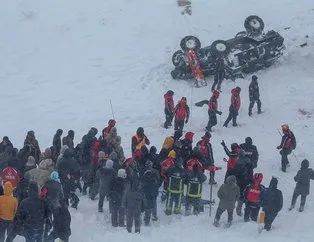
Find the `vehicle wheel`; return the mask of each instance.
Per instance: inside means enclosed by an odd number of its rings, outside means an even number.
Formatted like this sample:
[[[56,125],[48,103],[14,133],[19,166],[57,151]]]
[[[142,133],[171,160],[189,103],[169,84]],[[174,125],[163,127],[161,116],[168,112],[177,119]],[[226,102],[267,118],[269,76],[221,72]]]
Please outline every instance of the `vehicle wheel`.
[[[184,61],[184,52],[182,50],[178,50],[180,51],[177,51],[173,54],[172,59],[172,61],[175,66],[179,66],[182,61]]]
[[[197,51],[201,48],[201,44],[200,40],[196,37],[192,36],[187,36],[185,37],[181,40],[180,45],[183,51],[187,51],[189,49],[195,49]]]
[[[236,38],[241,38],[247,36],[247,32],[245,31],[240,31],[242,32],[238,32],[235,37]]]
[[[250,15],[252,16],[247,17],[245,21],[244,26],[248,34],[258,35],[262,33],[264,29],[264,24],[263,20],[259,17],[254,15]]]
[[[230,47],[226,41],[222,40],[217,40],[213,42],[210,48],[210,52],[212,56],[219,57],[224,55],[228,55],[230,52]]]

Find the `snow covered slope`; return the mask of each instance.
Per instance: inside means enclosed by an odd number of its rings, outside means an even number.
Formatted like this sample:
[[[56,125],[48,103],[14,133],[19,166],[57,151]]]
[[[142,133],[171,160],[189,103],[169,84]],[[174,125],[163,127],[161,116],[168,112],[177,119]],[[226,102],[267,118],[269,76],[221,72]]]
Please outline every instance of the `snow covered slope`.
[[[128,235],[124,229],[111,229],[108,216],[97,214],[97,204],[83,197],[78,211],[72,211],[72,241],[174,241],[229,240],[247,242],[252,241],[305,242],[313,240],[314,188],[308,199],[305,213],[287,212],[294,186],[293,177],[298,170],[300,161],[305,157],[313,161],[312,147],[314,104],[313,80],[314,45],[314,4],[313,0],[246,0],[236,1],[224,0],[216,1],[200,0],[191,2],[192,15],[182,15],[183,7],[179,7],[176,0],[149,1],[145,0],[43,1],[13,1],[5,0],[0,3],[0,100],[2,104],[0,130],[2,135],[9,135],[16,146],[21,147],[27,130],[34,129],[43,149],[51,143],[53,133],[59,128],[76,130],[77,141],[93,126],[101,129],[112,116],[110,106],[111,100],[124,147],[129,155],[131,136],[138,126],[143,126],[152,143],[159,147],[164,137],[173,131],[161,129],[163,120],[163,93],[169,89],[175,90],[175,99],[186,96],[192,109],[192,118],[186,129],[196,132],[196,140],[201,137],[207,121],[207,109],[193,106],[196,101],[209,98],[209,88],[191,89],[190,84],[184,81],[173,81],[169,74],[172,68],[171,58],[173,51],[178,49],[181,38],[188,34],[197,35],[203,43],[210,43],[217,39],[228,39],[243,29],[243,22],[248,15],[255,14],[263,18],[267,29],[278,30],[285,38],[286,54],[277,65],[258,73],[264,113],[259,116],[255,114],[250,118],[247,114],[249,77],[234,82],[224,81],[219,105],[223,114],[213,134],[213,145],[216,164],[225,167],[222,161],[224,154],[219,142],[224,139],[228,145],[232,142],[242,142],[246,136],[251,136],[258,147],[261,155],[258,170],[263,172],[266,186],[272,175],[280,177],[279,186],[284,192],[285,207],[275,222],[273,232],[257,235],[255,223],[244,224],[242,218],[235,217],[234,225],[228,230],[212,228],[212,219],[208,218],[208,211],[199,217],[168,218],[160,211],[161,220],[149,228],[144,228],[141,235]],[[296,134],[298,146],[295,152],[297,160],[291,155],[291,169],[284,175],[279,171],[280,157],[275,147],[279,144],[280,138],[277,129],[283,123],[288,123]],[[240,127],[223,129],[222,124],[227,115],[231,89],[237,85],[241,86],[243,103],[239,118]],[[216,176],[221,185],[224,170]],[[309,46],[303,48],[299,47],[306,40]],[[299,109],[306,110],[306,115],[300,114]],[[203,196],[208,196],[207,187]]]

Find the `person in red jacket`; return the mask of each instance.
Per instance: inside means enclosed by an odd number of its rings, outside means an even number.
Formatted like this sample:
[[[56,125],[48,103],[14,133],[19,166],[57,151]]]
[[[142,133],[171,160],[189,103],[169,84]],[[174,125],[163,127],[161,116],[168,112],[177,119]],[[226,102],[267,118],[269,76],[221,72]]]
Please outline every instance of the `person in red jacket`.
[[[212,146],[210,142],[211,134],[208,132],[206,132],[204,136],[202,138],[197,144],[196,146],[201,152],[204,157],[204,161],[205,163],[204,165],[205,167],[214,166],[214,160]],[[218,183],[214,180],[215,172],[216,171],[210,171],[210,175],[209,184],[216,184]]]
[[[102,132],[103,139],[105,139],[109,133],[112,128],[115,127],[116,121],[114,119],[110,119],[108,122],[108,126],[103,129]]]
[[[204,100],[199,102],[195,104],[196,106],[200,107],[206,104],[208,104],[208,110],[209,120],[207,125],[205,129],[210,132],[213,130],[211,128],[216,125],[217,125],[217,114],[221,115],[223,113],[220,111],[218,111],[218,105],[219,91],[215,90],[214,90],[212,95],[209,101],[208,100]]]
[[[187,104],[187,102],[186,97],[182,97],[178,104],[176,106],[174,111],[175,117],[175,122],[174,129],[175,131],[179,130],[183,130],[184,126],[184,123],[187,123],[189,119],[190,111],[189,107]]]
[[[231,104],[229,108],[229,113],[228,117],[225,122],[223,126],[226,127],[227,127],[228,123],[232,120],[233,124],[233,126],[237,126],[237,119],[239,108],[240,110],[241,102],[240,96],[241,88],[239,87],[235,87],[237,88],[232,89],[231,94]]]
[[[226,154],[229,158],[228,160],[224,159],[225,160],[227,161],[227,169],[225,177],[225,182],[226,182],[227,177],[231,175],[230,172],[234,167],[235,169],[236,163],[237,161],[239,156],[239,152],[241,149],[241,147],[236,143],[232,143],[231,146],[231,151],[228,149],[224,141],[222,141],[221,144],[223,147]]]
[[[173,150],[171,150],[168,155],[168,158],[165,160],[161,162],[161,171],[162,179],[164,184],[163,186],[163,190],[161,198],[162,201],[165,201],[167,197],[168,182],[169,182],[167,174],[167,170],[170,168],[173,168],[175,164],[176,154],[177,153]]]
[[[254,176],[253,180],[253,184],[248,185],[244,191],[244,196],[246,205],[244,215],[244,221],[247,222],[251,219],[253,221],[257,221],[258,216],[260,208],[263,202],[263,198],[265,190],[265,188],[261,183],[263,179],[263,174],[261,173],[255,173]]]
[[[204,167],[200,160],[202,160],[204,158],[203,155],[199,149],[200,148],[195,147],[193,150],[192,154],[192,158],[186,163],[185,168],[184,166],[186,172],[192,172],[193,170],[193,166],[196,165],[198,169],[199,172],[204,172]]]
[[[194,49],[189,49],[186,53],[186,57],[189,64],[189,66],[192,72],[193,76],[195,80],[195,87],[200,87],[200,83],[203,86],[207,86],[207,83],[204,78],[204,74],[199,62],[198,58],[197,60],[197,55]]]
[[[20,177],[18,172],[9,164],[7,168],[5,168],[2,172],[2,176],[1,176],[3,184],[7,183],[5,182],[10,182],[13,188],[14,189],[15,189],[20,180]]]
[[[285,124],[281,126],[283,134],[282,138],[281,143],[277,148],[278,149],[280,149],[281,159],[281,168],[283,172],[286,172],[287,165],[289,164],[288,156],[296,147],[296,141],[294,133],[292,132],[287,124]]]
[[[172,90],[168,90],[166,94],[164,96],[165,101],[164,105],[164,109],[165,115],[166,120],[164,124],[164,128],[166,128],[166,129],[170,126],[172,126],[172,122],[174,115],[174,102],[173,98],[174,92]]]

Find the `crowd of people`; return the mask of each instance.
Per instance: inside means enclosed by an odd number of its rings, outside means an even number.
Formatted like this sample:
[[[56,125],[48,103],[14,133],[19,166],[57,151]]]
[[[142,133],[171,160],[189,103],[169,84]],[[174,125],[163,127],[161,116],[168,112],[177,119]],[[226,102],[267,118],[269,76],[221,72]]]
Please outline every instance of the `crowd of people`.
[[[185,205],[184,215],[198,215],[204,208],[202,197],[203,184],[207,179],[207,170],[209,174],[208,183],[216,186],[215,171],[221,168],[215,166],[214,152],[211,143],[211,128],[217,124],[216,114],[222,114],[217,108],[219,92],[215,91],[208,103],[209,122],[201,139],[194,143],[194,132],[186,132],[183,136],[183,126],[189,119],[189,108],[184,97],[174,106],[173,98],[174,92],[170,90],[165,95],[165,111],[166,117],[165,128],[171,127],[174,118],[175,135],[166,137],[159,152],[146,135],[143,127],[139,127],[131,139],[132,156],[126,159],[121,142],[121,138],[118,134],[115,120],[111,119],[99,135],[97,128],[91,128],[79,144],[74,144],[75,131],[71,130],[63,137],[63,129],[58,129],[53,137],[52,146],[47,148],[42,152],[33,130],[27,133],[23,147],[18,151],[6,135],[0,144],[0,162],[2,185],[0,191],[0,241],[12,242],[17,235],[25,236],[27,242],[52,241],[58,238],[65,242],[69,240],[71,233],[71,217],[68,206],[77,209],[80,201],[77,191],[95,201],[98,197],[98,211],[103,214],[105,200],[109,201],[109,208],[112,227],[126,227],[128,232],[140,233],[141,223],[141,214],[144,213],[144,223],[147,227],[154,221],[158,221],[157,200],[162,186],[161,197],[165,207],[165,215],[182,214],[182,204]],[[272,223],[283,206],[282,192],[277,188],[278,180],[273,177],[268,188],[262,186],[263,174],[253,172],[258,166],[259,153],[251,138],[247,137],[242,144],[232,143],[229,148],[223,140],[220,144],[228,157],[224,182],[219,189],[217,195],[220,200],[213,225],[219,227],[220,217],[225,210],[228,214],[227,228],[232,225],[234,208],[238,216],[243,216],[245,221],[256,221],[261,207],[265,213],[265,229],[270,231]],[[309,193],[310,179],[314,179],[314,171],[310,168],[308,160],[302,160],[300,172],[295,176],[296,186],[293,195],[290,210],[294,209],[298,196],[301,196],[300,213],[304,210],[306,198]],[[288,124],[283,124],[282,128],[283,136],[278,148],[282,157],[282,172],[289,166],[288,156],[296,147],[296,139]],[[234,115],[240,104],[239,94],[241,89],[236,87],[232,92],[230,114],[225,124],[233,118],[234,124],[236,120]],[[201,106],[207,103],[206,99],[195,105]],[[254,101],[249,110],[250,116]],[[258,111],[260,111],[260,102],[258,102]]]

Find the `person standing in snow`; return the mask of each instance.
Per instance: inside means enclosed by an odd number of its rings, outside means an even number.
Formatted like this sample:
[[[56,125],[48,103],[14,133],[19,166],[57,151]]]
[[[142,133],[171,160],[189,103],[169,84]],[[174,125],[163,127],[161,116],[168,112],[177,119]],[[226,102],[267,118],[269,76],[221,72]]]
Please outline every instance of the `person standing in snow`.
[[[257,220],[260,208],[262,204],[265,188],[261,183],[263,179],[263,177],[262,173],[257,173],[255,174],[254,175],[254,179],[253,183],[247,186],[244,192],[244,197],[246,206],[245,208],[244,217],[244,221],[247,222],[251,219],[253,221],[257,222]]]
[[[221,88],[221,86],[223,79],[224,81],[225,75],[225,66],[223,57],[219,57],[215,62],[214,64],[215,72],[214,78],[214,82],[211,89],[213,93],[215,89],[217,84],[217,88],[220,92]]]
[[[188,123],[189,118],[190,114],[190,110],[188,104],[187,106],[187,101],[186,97],[182,97],[178,104],[176,106],[174,112],[175,118],[175,122],[174,129],[175,131],[179,130],[183,131],[184,125],[184,123]]]
[[[207,131],[200,141],[196,145],[203,155],[204,159],[203,159],[205,164],[204,165],[205,167],[210,166],[214,166],[214,160],[212,146],[210,142],[211,134],[208,132]],[[215,171],[210,171],[210,175],[209,184],[213,184],[213,185],[217,184],[217,183],[214,178],[215,176]]]
[[[69,130],[68,133],[68,135],[64,137],[63,136],[62,142],[62,146],[66,146],[65,145],[69,147],[67,148],[74,149],[74,138],[75,134],[73,130]]]
[[[232,175],[228,177],[227,176],[226,183],[221,185],[217,193],[217,195],[220,200],[216,213],[214,224],[215,227],[219,227],[219,224],[220,218],[223,212],[227,210],[228,216],[228,220],[227,227],[229,227],[232,225],[233,217],[233,213],[235,206],[236,201],[239,199],[240,195],[240,190],[236,182],[236,177]]]
[[[208,104],[208,110],[209,120],[207,125],[206,128],[207,131],[211,132],[213,127],[217,125],[217,114],[221,115],[222,113],[222,112],[217,110],[218,108],[218,104],[219,92],[216,90],[214,90],[212,95],[209,101],[208,100],[204,100],[194,104],[197,105],[195,106],[201,107],[206,104]]]
[[[164,105],[164,109],[165,115],[166,120],[164,124],[164,128],[166,128],[166,129],[170,126],[172,126],[172,122],[174,115],[174,102],[173,98],[174,92],[172,90],[168,90],[166,94],[164,96],[165,101]]]
[[[263,201],[263,210],[265,213],[265,219],[264,224],[265,222],[264,229],[267,231],[269,231],[274,220],[283,206],[283,197],[282,193],[278,188],[277,190],[278,179],[273,177],[270,182],[270,184],[268,188],[266,188]]]
[[[251,116],[252,114],[252,109],[256,101],[258,109],[258,113],[259,115],[262,111],[261,110],[261,104],[260,97],[259,88],[257,80],[258,79],[256,75],[253,75],[252,78],[252,80],[249,86],[249,98],[250,102],[248,115]]]
[[[314,172],[312,168],[309,168],[309,161],[305,159],[301,162],[301,168],[298,172],[294,179],[296,183],[296,186],[293,195],[291,203],[291,207],[289,209],[290,212],[295,206],[297,198],[301,195],[301,201],[299,211],[302,212],[304,211],[304,208],[306,200],[307,195],[309,195],[310,191],[310,180],[314,180]]]
[[[238,114],[241,104],[241,100],[240,96],[241,88],[237,86],[236,88],[232,89],[231,94],[231,104],[229,108],[229,113],[228,117],[225,122],[223,126],[226,127],[228,126],[228,124],[232,119],[233,125],[233,126],[237,126],[237,118]]]
[[[37,139],[35,137],[35,132],[33,131],[28,131],[26,138],[24,142],[24,146],[28,145],[30,148],[30,152],[29,154],[35,158],[36,164],[40,163],[39,162],[41,152],[39,146]]]
[[[10,229],[17,209],[18,203],[17,199],[13,197],[13,188],[10,182],[6,182],[4,185],[4,195],[0,196],[0,241],[5,241],[5,233],[9,234]]]
[[[115,127],[116,123],[117,122],[113,119],[110,119],[108,122],[108,126],[103,129],[102,132],[102,138],[105,140],[107,137],[112,128]]]
[[[181,156],[183,160],[184,167],[188,160],[190,160],[192,153],[192,149],[193,139],[194,133],[192,132],[188,132],[185,134],[185,138],[182,140],[181,141]]]
[[[221,144],[223,147],[226,154],[229,158],[228,160],[224,159],[226,162],[227,160],[227,170],[225,176],[225,181],[226,183],[226,178],[231,175],[231,171],[234,167],[235,168],[237,160],[238,160],[239,155],[239,151],[241,150],[240,146],[236,143],[232,143],[231,146],[231,152],[228,148],[223,140],[221,143]]]
[[[240,145],[241,149],[245,151],[245,156],[249,158],[251,160],[253,167],[253,168],[257,168],[258,158],[259,160],[259,154],[256,146],[254,145],[251,137],[246,137],[245,139],[245,143],[244,143]]]
[[[62,129],[58,129],[56,132],[56,133],[53,138],[53,147],[55,148],[57,156],[58,155],[60,154],[61,146],[61,137],[63,133],[63,130]]]
[[[143,146],[148,145],[150,145],[150,142],[146,135],[145,136],[144,129],[141,127],[139,127],[136,132],[136,134],[132,136],[131,145],[132,156],[133,155],[134,155],[136,150],[140,150]]]
[[[281,126],[283,134],[282,138],[281,143],[278,147],[277,145],[277,149],[280,150],[281,158],[281,170],[286,173],[286,169],[289,163],[288,156],[288,155],[292,153],[292,152],[296,147],[296,139],[294,133],[292,132],[287,124],[285,124]]]
[[[191,208],[193,205],[193,213],[194,215],[198,215],[201,211],[201,205],[200,203],[202,195],[202,185],[206,180],[207,178],[198,167],[195,163],[192,167],[192,171],[187,174],[186,182],[187,186],[186,195],[186,200],[185,211],[186,215],[190,215],[191,213]]]
[[[11,147],[13,150],[13,145],[8,137],[9,136],[4,136],[3,139],[0,144],[0,153],[3,153],[6,149],[7,147]]]
[[[176,154],[177,153],[173,150],[171,150],[168,155],[167,159],[163,160],[161,163],[161,174],[163,182],[163,191],[161,196],[161,200],[163,201],[166,200],[168,191],[169,180],[168,173],[167,174],[168,169],[173,168],[175,164]]]

